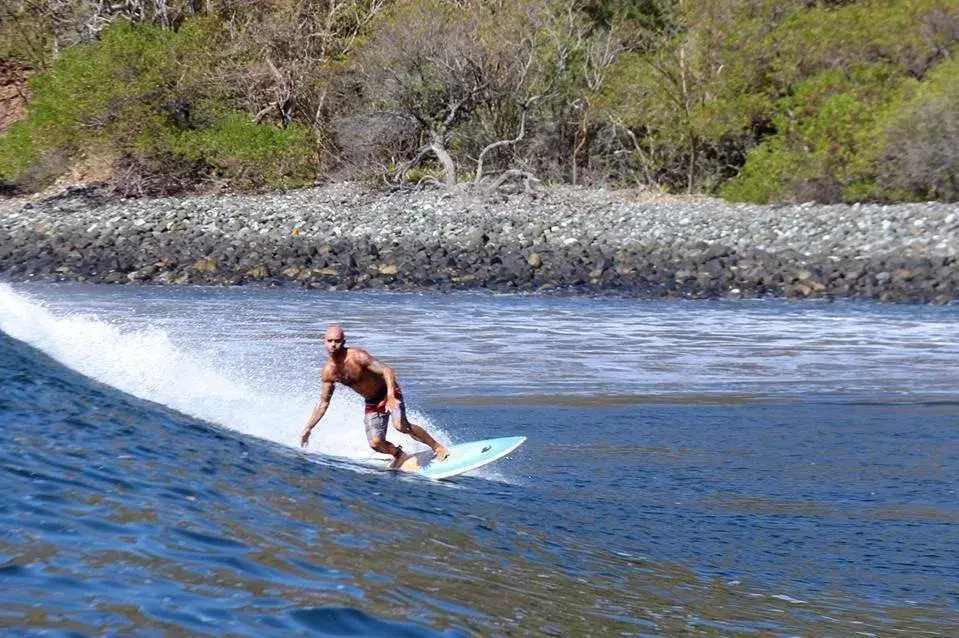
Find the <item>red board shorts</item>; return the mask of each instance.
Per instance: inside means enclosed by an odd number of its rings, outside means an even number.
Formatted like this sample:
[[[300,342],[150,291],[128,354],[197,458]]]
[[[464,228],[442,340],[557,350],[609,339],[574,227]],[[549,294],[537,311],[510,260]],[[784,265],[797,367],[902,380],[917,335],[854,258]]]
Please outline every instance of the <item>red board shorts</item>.
[[[367,437],[371,441],[376,440],[385,441],[388,424],[391,413],[387,411],[385,395],[381,400],[370,400],[366,402],[364,410],[364,421]],[[399,426],[406,421],[405,404],[401,393],[398,389],[395,394],[398,404],[392,415],[397,426]]]

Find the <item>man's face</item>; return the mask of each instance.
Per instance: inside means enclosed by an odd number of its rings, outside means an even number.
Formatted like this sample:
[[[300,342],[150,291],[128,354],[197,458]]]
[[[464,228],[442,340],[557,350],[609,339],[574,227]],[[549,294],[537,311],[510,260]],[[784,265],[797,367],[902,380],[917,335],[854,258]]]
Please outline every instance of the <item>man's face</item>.
[[[345,334],[340,330],[333,330],[331,329],[325,334],[324,341],[327,352],[333,357],[345,348]]]

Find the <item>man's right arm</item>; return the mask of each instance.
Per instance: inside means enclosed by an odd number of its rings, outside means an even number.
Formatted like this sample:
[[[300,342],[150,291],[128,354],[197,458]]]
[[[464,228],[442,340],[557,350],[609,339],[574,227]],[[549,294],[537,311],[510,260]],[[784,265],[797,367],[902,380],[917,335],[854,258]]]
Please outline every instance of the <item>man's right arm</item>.
[[[302,447],[306,447],[308,443],[311,431],[322,418],[327,410],[333,393],[334,387],[333,381],[324,378],[319,402],[315,406],[300,436],[300,443]]]

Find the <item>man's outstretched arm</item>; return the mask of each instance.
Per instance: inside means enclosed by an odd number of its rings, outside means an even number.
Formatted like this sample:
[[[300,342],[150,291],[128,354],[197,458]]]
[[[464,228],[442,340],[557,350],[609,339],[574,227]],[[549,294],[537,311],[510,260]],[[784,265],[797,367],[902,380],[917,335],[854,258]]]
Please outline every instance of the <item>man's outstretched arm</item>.
[[[300,436],[300,443],[302,447],[306,447],[308,443],[311,431],[326,413],[334,390],[334,383],[330,381],[324,380],[319,401],[315,406]]]

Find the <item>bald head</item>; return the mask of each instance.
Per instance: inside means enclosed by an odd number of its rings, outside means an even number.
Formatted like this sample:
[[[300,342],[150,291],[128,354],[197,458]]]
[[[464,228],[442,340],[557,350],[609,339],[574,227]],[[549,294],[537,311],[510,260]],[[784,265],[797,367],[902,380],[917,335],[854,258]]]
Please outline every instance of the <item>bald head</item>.
[[[345,351],[345,333],[339,325],[332,325],[326,332],[324,336],[324,344],[328,353],[334,357]]]

